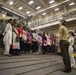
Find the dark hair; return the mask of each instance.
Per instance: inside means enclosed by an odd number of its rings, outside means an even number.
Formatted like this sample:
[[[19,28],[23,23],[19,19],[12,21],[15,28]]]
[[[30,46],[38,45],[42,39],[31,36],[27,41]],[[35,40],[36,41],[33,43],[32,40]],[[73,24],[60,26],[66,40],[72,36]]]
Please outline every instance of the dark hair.
[[[20,26],[24,24],[20,23],[19,23],[19,27],[22,27]]]
[[[3,22],[3,20],[0,20],[0,22]]]
[[[8,23],[9,23],[14,20],[10,19],[9,18]]]
[[[36,32],[38,30],[36,29],[33,31]]]
[[[61,19],[60,21],[62,24],[62,25],[66,26],[67,24],[66,20],[65,19]]]
[[[33,30],[36,31],[38,29]]]
[[[46,32],[43,32],[43,35],[44,39],[47,39],[45,35]]]
[[[76,29],[75,32],[76,34]]]
[[[17,19],[12,20],[15,22],[16,20]]]
[[[72,34],[73,38],[74,36],[74,32],[72,31],[70,31],[69,34]]]
[[[46,32],[43,32],[43,34],[44,36]]]

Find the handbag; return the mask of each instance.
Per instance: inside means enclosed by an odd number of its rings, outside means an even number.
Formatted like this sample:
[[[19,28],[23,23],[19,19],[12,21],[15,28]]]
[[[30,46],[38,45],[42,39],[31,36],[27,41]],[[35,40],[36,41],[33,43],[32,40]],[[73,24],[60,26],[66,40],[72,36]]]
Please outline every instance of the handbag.
[[[20,40],[18,36],[16,38],[16,42],[20,42]]]

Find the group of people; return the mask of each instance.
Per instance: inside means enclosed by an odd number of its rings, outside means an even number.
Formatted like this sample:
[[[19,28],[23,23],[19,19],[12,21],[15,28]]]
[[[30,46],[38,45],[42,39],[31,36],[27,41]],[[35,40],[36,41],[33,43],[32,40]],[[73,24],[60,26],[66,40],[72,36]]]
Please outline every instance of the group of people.
[[[57,52],[56,38],[52,33],[51,35],[46,33],[47,32],[39,33],[41,32],[38,33],[36,29],[33,31],[29,30],[31,29],[23,25],[23,23],[21,23],[17,24],[16,20],[14,20],[10,19],[8,22],[4,31],[4,36],[3,41],[5,45],[5,48],[4,55],[12,56],[10,55],[18,55],[22,53],[27,53],[42,54],[49,54],[47,53],[56,54]]]
[[[71,72],[71,69],[74,68],[75,68],[75,60],[73,54],[74,48],[73,44],[74,46],[74,34],[71,30],[68,34],[68,29],[66,28],[66,24],[67,25],[65,20],[63,19],[64,20],[60,20],[59,27],[59,35],[57,36],[53,34],[50,34],[45,32],[41,33],[43,32],[38,33],[36,29],[34,31],[30,31],[32,30],[21,23],[17,24],[16,21],[17,20],[13,20],[11,18],[8,22],[4,31],[4,36],[3,41],[5,45],[5,48],[4,55],[8,55],[9,56],[14,55],[18,55],[22,53],[26,53],[41,54],[49,54],[47,53],[53,54],[57,54],[58,45],[60,48],[63,60],[65,66],[63,70],[62,68],[62,71],[67,72]]]

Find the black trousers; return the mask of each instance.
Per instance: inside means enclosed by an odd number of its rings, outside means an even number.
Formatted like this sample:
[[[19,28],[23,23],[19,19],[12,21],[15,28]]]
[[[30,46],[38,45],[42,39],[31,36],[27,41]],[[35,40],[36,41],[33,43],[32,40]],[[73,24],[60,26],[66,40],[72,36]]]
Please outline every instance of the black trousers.
[[[35,54],[38,50],[38,43],[34,41],[31,43],[33,43],[32,48],[32,52],[35,52]]]
[[[4,48],[4,46],[3,39],[4,35],[0,34],[0,48]]]
[[[25,53],[26,47],[26,42],[25,44],[23,40],[22,42],[22,51],[24,51]]]
[[[30,53],[31,49],[31,44],[26,43],[26,52]]]
[[[12,49],[12,45],[11,45],[9,54],[10,53],[12,55],[20,55],[20,50],[18,49]]]
[[[47,53],[47,46],[42,45],[42,53],[45,54]]]
[[[51,45],[50,49],[51,47],[50,52],[54,54],[55,52],[55,45]]]
[[[61,40],[60,43],[60,47],[63,60],[64,66],[65,64],[65,69],[67,70],[71,70],[71,65],[70,60],[69,51],[68,53],[69,42],[65,40]]]
[[[51,47],[50,45],[47,45],[47,53],[50,53]]]
[[[23,51],[23,44],[22,37],[20,37],[20,51]]]

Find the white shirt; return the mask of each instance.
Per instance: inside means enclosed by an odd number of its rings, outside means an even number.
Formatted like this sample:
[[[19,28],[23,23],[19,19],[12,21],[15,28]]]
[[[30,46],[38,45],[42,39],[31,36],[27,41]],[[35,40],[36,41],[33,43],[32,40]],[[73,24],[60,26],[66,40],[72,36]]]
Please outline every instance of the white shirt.
[[[10,23],[7,23],[6,27],[4,31],[4,34],[8,32],[8,29],[11,33],[12,31],[12,27]]]
[[[34,41],[39,40],[38,39],[38,34],[36,33],[31,34],[33,35],[33,38],[36,38],[32,40]],[[35,40],[35,39],[36,39],[37,40]]]
[[[51,45],[51,41],[49,36],[45,36],[47,37],[47,45]]]
[[[70,44],[70,46],[74,45],[74,38],[73,37],[69,37],[69,40],[68,40]]]
[[[5,30],[4,31],[4,39],[3,39],[5,43],[13,44],[12,43],[12,27],[10,23],[9,22],[6,26]]]

